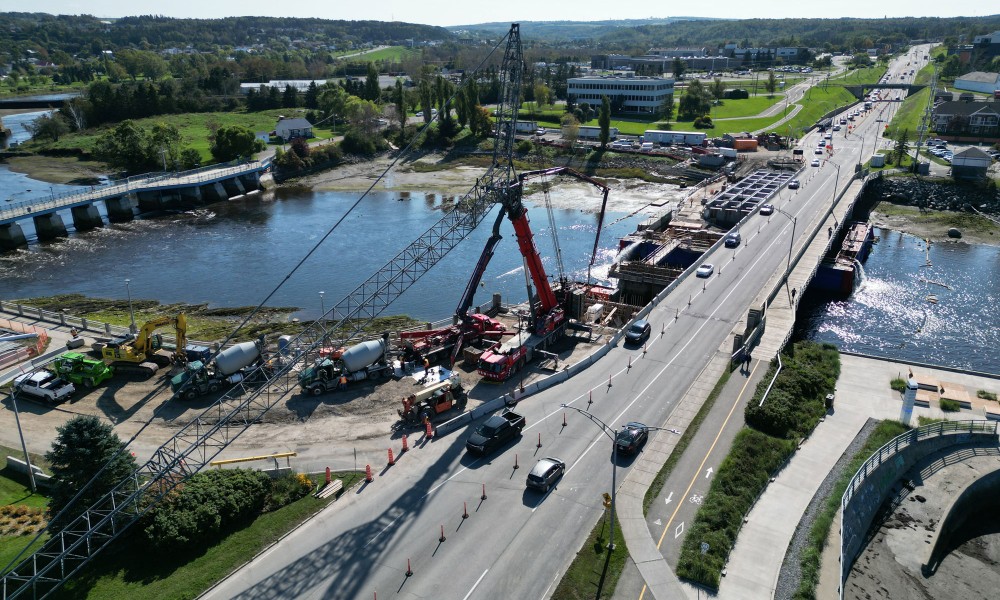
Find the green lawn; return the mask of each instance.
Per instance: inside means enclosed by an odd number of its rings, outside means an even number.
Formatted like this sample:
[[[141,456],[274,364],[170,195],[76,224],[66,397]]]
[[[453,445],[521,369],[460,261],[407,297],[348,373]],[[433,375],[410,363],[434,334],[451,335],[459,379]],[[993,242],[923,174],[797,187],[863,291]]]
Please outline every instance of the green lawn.
[[[722,104],[712,107],[710,115],[713,119],[752,117],[766,110],[775,104],[784,100],[784,94],[776,92],[774,96],[761,95],[739,100],[728,99],[722,100]]]
[[[918,128],[930,94],[930,88],[926,88],[917,93],[909,95],[903,102],[901,106],[885,131],[885,136],[892,139],[898,139],[898,135],[904,130],[908,131],[909,141],[914,144],[918,136]]]
[[[272,131],[280,115],[288,116],[293,115],[300,116],[305,114],[304,109],[277,109],[251,113],[231,112],[168,114],[136,120],[137,124],[148,129],[156,123],[161,122],[173,125],[180,131],[182,148],[190,147],[199,151],[204,162],[211,162],[209,135],[213,126],[242,126],[254,131]],[[88,152],[93,152],[97,145],[99,138],[107,129],[97,128],[61,137],[58,142],[45,142],[33,141],[25,146],[28,150],[81,148]],[[330,130],[322,127],[314,130],[317,140],[331,138]]]
[[[55,597],[65,599],[116,600],[132,600],[136,598],[195,598],[214,583],[224,577],[296,526],[327,506],[333,499],[320,500],[308,495],[280,509],[261,515],[251,524],[243,529],[231,533],[215,545],[168,557],[150,555],[138,542],[126,543],[120,550],[102,555],[84,572],[74,577]],[[351,472],[334,474],[344,480],[345,491],[361,478],[363,474]],[[323,476],[315,476],[314,481],[320,481]]]
[[[7,469],[7,456],[12,456],[23,460],[23,453],[18,449],[0,446],[0,506],[22,505],[34,508],[45,508],[48,503],[48,498],[38,493],[33,494],[27,484],[26,478]],[[0,572],[4,569],[33,538],[34,534],[27,535],[0,535]],[[42,456],[32,454],[32,462],[46,468],[47,464]]]
[[[629,556],[625,541],[621,534],[620,524],[615,519],[615,549],[611,554],[609,561],[607,546],[610,533],[610,524],[606,518],[602,518],[594,528],[552,595],[552,600],[598,600],[612,597],[618,581]]]
[[[887,70],[885,66],[874,66],[850,70],[840,75],[830,79],[831,83],[835,82],[840,84],[851,85],[870,85],[878,83]]]
[[[358,56],[354,56],[347,59],[348,61],[357,62],[370,62],[381,61],[398,62],[411,55],[419,53],[419,50],[409,49],[402,46],[392,46]]]

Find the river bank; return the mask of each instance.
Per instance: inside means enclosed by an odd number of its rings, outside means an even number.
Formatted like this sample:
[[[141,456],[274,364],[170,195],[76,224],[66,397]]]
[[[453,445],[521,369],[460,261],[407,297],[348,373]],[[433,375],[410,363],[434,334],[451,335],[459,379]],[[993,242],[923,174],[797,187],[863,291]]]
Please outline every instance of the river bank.
[[[936,243],[961,243],[1000,246],[1000,225],[988,219],[970,212],[942,210],[931,210],[923,211],[916,207],[894,204],[884,201],[879,203],[871,213],[870,220],[875,227],[906,233]],[[957,228],[962,234],[961,238],[950,238],[947,231],[951,228]]]

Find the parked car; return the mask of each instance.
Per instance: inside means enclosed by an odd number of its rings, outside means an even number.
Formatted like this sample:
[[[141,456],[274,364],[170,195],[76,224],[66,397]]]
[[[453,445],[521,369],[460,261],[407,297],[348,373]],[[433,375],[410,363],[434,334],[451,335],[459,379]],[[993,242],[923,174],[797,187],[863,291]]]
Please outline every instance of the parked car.
[[[618,454],[636,454],[648,440],[648,427],[642,423],[636,422],[628,422],[616,436],[616,445]]]
[[[714,265],[710,263],[703,263],[696,271],[696,276],[704,278],[710,277],[714,272]]]
[[[819,167],[820,165],[820,163],[819,159],[813,159],[811,162],[811,166],[814,167]]]
[[[725,247],[730,248],[734,248],[740,245],[742,240],[741,235],[738,231],[728,233],[726,237],[724,243]]]
[[[792,179],[788,184],[788,188],[791,189],[799,189],[800,185],[800,181],[796,179]]]
[[[62,402],[71,398],[76,391],[75,386],[49,370],[40,370],[31,373],[27,373],[17,376],[14,380],[14,387],[17,392],[28,395],[53,404]]]
[[[564,473],[566,469],[566,463],[557,458],[547,457],[538,461],[529,473],[526,480],[526,487],[537,489],[543,492],[547,492]]]
[[[627,330],[625,336],[626,341],[632,343],[637,344],[641,343],[649,338],[651,331],[651,327],[648,321],[644,319],[641,319],[634,322]]]
[[[760,214],[765,216],[773,214],[774,210],[773,206],[769,204],[763,204],[760,209]]]

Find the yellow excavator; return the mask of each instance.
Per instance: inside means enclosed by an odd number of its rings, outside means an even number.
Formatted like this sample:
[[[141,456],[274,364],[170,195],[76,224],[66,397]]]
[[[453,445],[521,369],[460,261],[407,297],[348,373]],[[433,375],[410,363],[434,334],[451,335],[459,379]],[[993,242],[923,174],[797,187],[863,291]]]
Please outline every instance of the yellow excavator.
[[[169,366],[171,362],[180,363],[186,362],[185,350],[186,344],[186,317],[183,312],[174,317],[159,317],[146,322],[140,330],[138,336],[130,334],[119,338],[112,339],[100,348],[102,359],[119,373],[149,379],[160,369]],[[162,348],[162,336],[154,332],[165,325],[174,325],[176,332],[176,349],[170,357],[157,352]]]

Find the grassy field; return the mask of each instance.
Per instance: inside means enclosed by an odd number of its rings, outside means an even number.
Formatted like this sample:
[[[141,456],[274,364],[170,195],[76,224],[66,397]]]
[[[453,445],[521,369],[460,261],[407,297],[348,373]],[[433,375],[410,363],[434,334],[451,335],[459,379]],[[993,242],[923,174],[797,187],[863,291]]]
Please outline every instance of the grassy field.
[[[135,547],[136,542],[126,543],[120,551],[102,555],[83,573],[78,575],[54,596],[61,599],[130,600],[137,598],[194,598],[292,529],[328,505],[333,499],[316,499],[310,494],[282,508],[262,515],[245,528],[231,533],[214,545],[169,557],[152,556],[143,548]],[[345,491],[362,477],[361,473],[335,473],[335,477],[343,479]],[[315,476],[314,481],[320,481],[323,476]]]
[[[887,69],[885,66],[874,66],[850,70],[840,75],[830,79],[831,83],[850,85],[870,85],[878,83],[881,78],[885,73]]]
[[[181,135],[180,147],[197,149],[205,162],[211,162],[209,135],[212,127],[233,126],[242,126],[254,131],[272,131],[280,115],[291,116],[300,116],[305,114],[304,109],[277,109],[252,113],[232,112],[169,114],[136,120],[137,124],[147,129],[160,122],[175,126]],[[99,139],[106,129],[100,128],[63,136],[56,142],[33,141],[24,146],[29,150],[82,148],[86,152],[92,153],[96,148]],[[321,127],[314,130],[317,139],[330,139],[331,131]]]
[[[923,212],[917,207],[881,202],[873,209],[881,214],[888,216],[901,216],[916,221],[933,225],[937,229],[945,230],[954,227],[966,232],[989,236],[989,235],[1000,233],[1000,228],[990,220],[970,212],[932,211]]]
[[[810,89],[802,101],[803,109],[788,122],[781,127],[781,134],[791,129],[793,137],[801,137],[802,133],[813,125],[819,118],[833,110],[850,104],[856,101],[855,97],[845,89],[837,85],[819,86]]]
[[[399,62],[405,58],[414,54],[419,54],[419,50],[409,49],[402,46],[392,46],[390,47],[381,49],[358,56],[351,57],[345,60],[353,62],[371,62],[380,61]]]
[[[621,533],[620,523],[615,519],[615,549],[609,558],[607,548],[610,531],[608,520],[604,517],[595,527],[551,596],[553,600],[598,600],[612,597],[619,578],[628,559],[628,551]]]
[[[904,101],[885,131],[885,137],[897,140],[903,130],[908,131],[908,138],[914,145],[918,136],[918,128],[930,94],[930,88],[926,88],[917,93],[909,95]]]
[[[0,445],[0,570],[3,570],[34,537],[34,527],[29,534],[25,529],[28,517],[18,513],[36,513],[48,506],[48,498],[38,493],[32,493],[27,484],[26,478],[7,469],[7,455],[23,459],[21,450]],[[32,462],[44,468],[48,465],[42,456],[31,454]],[[15,507],[24,507],[28,509],[11,510]]]

